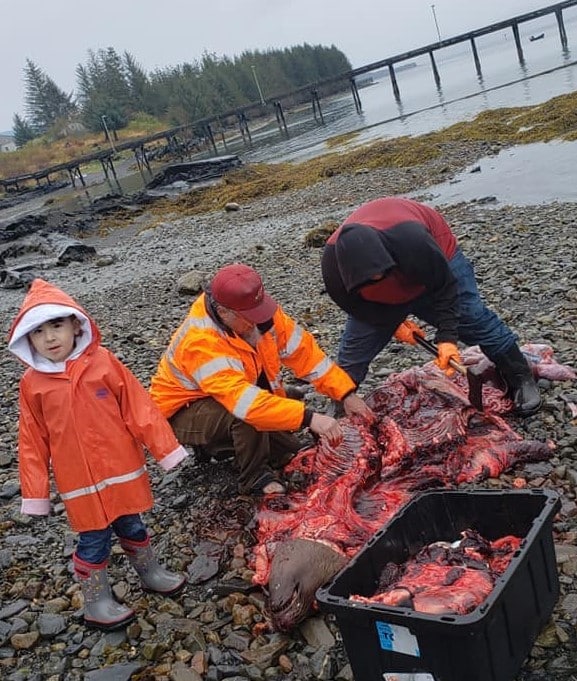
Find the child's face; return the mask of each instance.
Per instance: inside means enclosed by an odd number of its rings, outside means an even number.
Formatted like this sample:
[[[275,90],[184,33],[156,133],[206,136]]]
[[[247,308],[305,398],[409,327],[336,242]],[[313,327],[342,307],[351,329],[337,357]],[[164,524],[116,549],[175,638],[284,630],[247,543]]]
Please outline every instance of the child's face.
[[[29,333],[28,338],[34,349],[41,356],[53,362],[62,362],[71,354],[75,344],[75,337],[80,334],[80,321],[74,317],[52,319],[44,323]]]

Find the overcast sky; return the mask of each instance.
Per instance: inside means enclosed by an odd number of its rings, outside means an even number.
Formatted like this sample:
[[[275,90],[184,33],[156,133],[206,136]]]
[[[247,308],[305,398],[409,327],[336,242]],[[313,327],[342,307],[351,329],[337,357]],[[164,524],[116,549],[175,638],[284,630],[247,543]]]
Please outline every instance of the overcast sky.
[[[432,3],[425,0],[203,0],[99,0],[86,4],[80,0],[0,0],[0,131],[11,130],[14,112],[24,115],[23,71],[26,58],[30,59],[67,92],[74,91],[76,65],[86,63],[88,50],[112,47],[120,54],[129,51],[146,71],[197,60],[205,51],[231,57],[247,50],[289,47],[303,43],[329,45],[334,44],[346,54],[354,68],[437,40]],[[447,37],[552,4],[546,0],[436,0],[434,6],[441,37]]]

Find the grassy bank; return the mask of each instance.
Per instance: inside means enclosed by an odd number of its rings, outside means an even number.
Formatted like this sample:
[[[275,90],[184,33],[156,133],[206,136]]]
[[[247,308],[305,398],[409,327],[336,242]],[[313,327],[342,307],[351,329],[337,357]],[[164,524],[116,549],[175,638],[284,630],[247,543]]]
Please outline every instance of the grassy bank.
[[[30,142],[23,148],[13,152],[0,154],[0,177],[5,178],[31,173],[55,165],[68,162],[77,158],[102,150],[109,149],[109,144],[104,135],[85,132],[70,133],[61,139],[52,139],[48,136],[41,137]],[[151,117],[143,116],[119,132],[119,142],[124,142],[158,132],[166,128],[161,122]]]

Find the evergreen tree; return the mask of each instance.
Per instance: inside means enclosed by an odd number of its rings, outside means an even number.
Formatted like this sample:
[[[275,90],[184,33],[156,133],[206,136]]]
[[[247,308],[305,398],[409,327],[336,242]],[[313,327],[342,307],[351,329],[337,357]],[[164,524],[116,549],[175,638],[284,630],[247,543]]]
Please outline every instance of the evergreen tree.
[[[199,61],[157,70],[147,75],[130,53],[125,52],[121,58],[113,48],[96,52],[89,51],[88,63],[77,67],[77,89],[83,120],[86,126],[93,131],[102,131],[102,117],[106,116],[109,129],[114,132],[127,124],[139,111],[161,118],[169,125],[176,126],[187,124],[205,117],[219,115],[261,99],[256,80],[266,101],[280,94],[352,69],[345,55],[334,47],[313,46],[307,44],[281,50],[247,51],[233,59],[205,53]],[[323,93],[335,92],[347,86],[346,82],[336,82],[323,87]],[[309,95],[306,91],[295,96],[291,103],[306,101]]]
[[[113,48],[96,52],[89,51],[89,60],[86,66],[79,65],[76,70],[79,99],[83,121],[87,128],[94,132],[101,131],[103,127],[102,117],[106,116],[107,125],[110,130],[115,132],[119,129],[126,126],[132,113],[136,113],[138,109],[133,108],[131,97],[130,86],[125,76],[125,70],[121,59]]]
[[[201,72],[197,65],[185,64],[166,70],[159,70],[151,75],[151,90],[155,93],[159,108],[154,111],[157,116],[161,114],[163,104],[165,104],[166,119],[170,126],[175,126],[187,124],[206,115],[206,111],[201,101],[201,91],[200,82]]]
[[[123,66],[127,83],[131,97],[131,107],[136,112],[141,111],[147,113],[153,113],[152,108],[150,83],[148,77],[145,72],[130,53],[124,51],[123,60]]]
[[[124,65],[121,58],[111,46],[105,50],[100,50],[98,54],[101,67],[101,77],[100,86],[106,90],[109,96],[116,103],[116,108],[128,114],[134,110],[129,82],[126,76]]]
[[[14,140],[17,147],[20,148],[26,145],[26,143],[30,141],[36,137],[33,127],[24,119],[17,114],[14,114],[13,121],[13,130]]]
[[[60,119],[68,119],[76,110],[76,105],[72,100],[72,96],[67,94],[58,87],[54,81],[50,78],[31,60],[27,58],[24,76],[25,82],[25,104],[27,116],[31,126],[38,135],[45,132]]]

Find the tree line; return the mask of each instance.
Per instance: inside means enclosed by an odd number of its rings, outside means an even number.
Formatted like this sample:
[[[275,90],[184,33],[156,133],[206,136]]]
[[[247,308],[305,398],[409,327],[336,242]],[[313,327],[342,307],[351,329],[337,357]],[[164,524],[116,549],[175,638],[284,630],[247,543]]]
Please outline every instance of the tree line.
[[[168,127],[184,125],[207,116],[217,115],[272,95],[294,89],[350,70],[351,66],[346,56],[336,47],[304,44],[280,50],[246,51],[234,59],[205,53],[199,61],[155,70],[148,74],[130,53],[119,54],[113,47],[88,52],[87,62],[76,67],[76,92],[66,93],[36,64],[28,58],[24,68],[25,116],[14,115],[13,132],[18,148],[37,137],[48,134],[59,136],[76,127],[93,132],[102,132],[104,121],[109,130],[117,132],[139,116],[152,116]],[[330,87],[327,92],[336,91],[344,86],[342,82]]]

